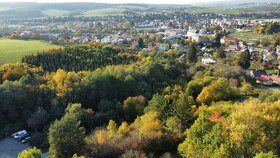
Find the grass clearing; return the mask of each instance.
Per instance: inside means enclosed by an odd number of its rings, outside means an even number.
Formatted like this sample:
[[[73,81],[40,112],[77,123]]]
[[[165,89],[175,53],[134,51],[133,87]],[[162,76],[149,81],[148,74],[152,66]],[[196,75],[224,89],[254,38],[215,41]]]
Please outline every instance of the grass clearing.
[[[267,35],[259,34],[252,32],[236,32],[229,35],[232,36],[240,40],[248,42],[253,43],[258,40],[263,40],[261,39],[267,38],[272,41],[273,35]]]
[[[109,8],[103,9],[91,10],[83,13],[83,15],[87,17],[100,16],[112,16],[123,15],[123,12],[127,10],[128,9],[123,8],[119,8],[117,7],[115,8]]]
[[[46,42],[39,41],[33,40],[27,41],[21,40],[1,39],[0,40],[0,64],[10,63],[14,63],[20,61],[21,61],[22,57],[28,55],[39,52],[44,51],[51,47],[56,48],[60,48],[60,46],[50,44]]]

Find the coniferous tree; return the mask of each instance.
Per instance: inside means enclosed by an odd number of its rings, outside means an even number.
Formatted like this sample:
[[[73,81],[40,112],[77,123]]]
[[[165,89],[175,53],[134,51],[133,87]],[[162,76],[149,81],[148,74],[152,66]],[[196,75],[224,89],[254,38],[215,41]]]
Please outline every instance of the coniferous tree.
[[[195,63],[197,60],[197,52],[195,43],[190,43],[188,53],[187,51],[187,56],[186,56],[188,64],[189,63]]]
[[[50,147],[49,152],[49,157],[51,158],[55,158],[72,157],[75,153],[79,153],[83,149],[84,143],[85,133],[85,129],[82,127],[80,127],[81,109],[81,105],[79,104],[74,104],[69,106],[66,110],[66,114],[60,119],[62,120],[56,120],[50,127],[48,136],[49,140]]]
[[[249,50],[245,50],[247,51],[241,52],[238,56],[238,65],[245,69],[249,68],[250,66],[250,60],[251,56]]]

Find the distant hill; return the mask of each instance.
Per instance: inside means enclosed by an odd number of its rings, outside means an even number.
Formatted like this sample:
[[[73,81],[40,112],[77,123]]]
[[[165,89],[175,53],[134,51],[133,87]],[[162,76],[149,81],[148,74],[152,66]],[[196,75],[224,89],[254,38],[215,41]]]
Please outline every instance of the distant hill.
[[[258,8],[258,10],[262,11],[261,7],[265,6],[269,3],[279,2],[279,0],[223,0],[225,1],[202,3],[194,3],[186,5],[171,5],[161,4],[157,5],[149,4],[117,4],[95,3],[0,3],[0,20],[7,19],[35,18],[41,17],[64,16],[71,16],[69,15],[78,16],[97,16],[118,15],[122,15],[127,12],[141,13],[150,10],[153,8],[161,10],[163,8],[192,8],[196,9],[195,12],[200,12],[198,9],[201,7],[221,7],[217,9],[210,8],[216,12],[223,11],[223,9],[228,8]],[[269,11],[268,7],[264,7],[265,11]]]

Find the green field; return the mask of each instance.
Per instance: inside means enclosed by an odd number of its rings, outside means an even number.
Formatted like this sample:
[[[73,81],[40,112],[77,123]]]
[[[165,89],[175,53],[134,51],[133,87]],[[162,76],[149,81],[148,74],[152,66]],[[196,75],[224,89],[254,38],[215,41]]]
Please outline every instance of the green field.
[[[11,10],[12,8],[5,6],[0,6],[0,12],[5,11]]]
[[[62,10],[48,9],[41,12],[44,14],[50,16],[55,16],[53,17],[61,16],[65,16],[69,15],[70,11]]]
[[[45,42],[32,40],[32,41],[15,40],[5,39],[0,39],[0,64],[10,63],[14,63],[20,61],[22,57],[28,55],[38,52],[46,50],[51,47],[58,48],[60,47],[58,46],[49,44]]]
[[[253,43],[258,40],[263,40],[261,39],[267,38],[271,40],[272,40],[273,36],[274,35],[267,35],[259,34],[252,32],[236,32],[229,35],[237,38],[237,39],[248,42]]]
[[[196,14],[209,13],[224,14],[235,14],[239,13],[239,10],[235,9],[228,9],[213,7],[201,7],[199,8],[191,8],[187,10],[189,13]]]
[[[115,8],[109,8],[103,9],[91,10],[83,13],[83,15],[87,17],[100,16],[110,16],[123,15],[123,12],[127,10],[128,9],[122,8],[117,7]]]

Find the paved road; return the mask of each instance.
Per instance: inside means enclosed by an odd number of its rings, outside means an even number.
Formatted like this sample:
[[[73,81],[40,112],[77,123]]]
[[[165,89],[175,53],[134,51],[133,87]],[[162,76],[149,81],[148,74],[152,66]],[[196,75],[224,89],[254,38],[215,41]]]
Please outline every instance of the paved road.
[[[48,156],[48,152],[42,154],[42,158],[47,158]]]
[[[0,142],[0,158],[17,158],[17,155],[22,151],[28,148],[29,147],[29,143],[23,144],[14,139],[10,138],[7,138],[1,141]]]

